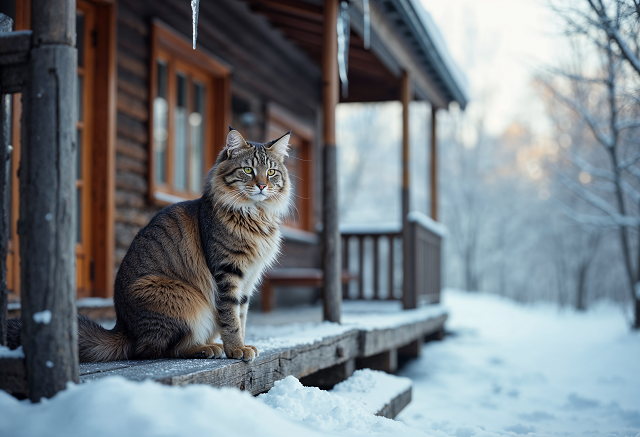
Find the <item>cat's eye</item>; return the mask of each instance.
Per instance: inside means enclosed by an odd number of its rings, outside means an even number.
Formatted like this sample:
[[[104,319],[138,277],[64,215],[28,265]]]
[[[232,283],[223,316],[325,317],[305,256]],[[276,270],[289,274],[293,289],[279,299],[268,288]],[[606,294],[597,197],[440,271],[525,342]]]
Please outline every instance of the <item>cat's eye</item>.
[[[244,171],[247,174],[251,174],[253,170],[252,169],[251,167],[246,167],[245,166]]]
[[[270,169],[267,171],[267,175],[269,176],[273,176],[275,174],[275,170],[274,169]]]

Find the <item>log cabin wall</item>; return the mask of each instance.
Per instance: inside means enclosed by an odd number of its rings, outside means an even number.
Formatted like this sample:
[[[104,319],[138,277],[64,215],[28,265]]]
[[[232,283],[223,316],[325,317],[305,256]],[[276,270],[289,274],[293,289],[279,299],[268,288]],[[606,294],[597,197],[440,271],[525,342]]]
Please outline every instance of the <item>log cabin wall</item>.
[[[251,12],[247,4],[233,0],[201,2],[197,44],[231,67],[231,83],[232,105],[236,111],[248,110],[256,115],[256,122],[246,130],[250,140],[264,141],[268,122],[267,106],[275,103],[315,129],[314,145],[311,152],[315,167],[319,166],[317,132],[318,112],[321,102],[321,74],[318,66],[313,63],[303,51],[270,26],[264,18]],[[117,70],[118,76],[115,199],[115,267],[116,271],[135,235],[163,207],[149,200],[150,143],[149,132],[150,105],[151,23],[156,18],[187,38],[191,38],[191,15],[190,2],[186,0],[133,0],[118,2],[117,21]],[[291,240],[285,246],[281,265],[313,267],[318,265],[318,244]],[[320,205],[315,201],[313,215],[317,218]],[[313,195],[319,196],[317,182],[313,188]],[[321,175],[320,168],[315,168],[315,175]],[[235,123],[237,118],[235,113],[230,118]]]

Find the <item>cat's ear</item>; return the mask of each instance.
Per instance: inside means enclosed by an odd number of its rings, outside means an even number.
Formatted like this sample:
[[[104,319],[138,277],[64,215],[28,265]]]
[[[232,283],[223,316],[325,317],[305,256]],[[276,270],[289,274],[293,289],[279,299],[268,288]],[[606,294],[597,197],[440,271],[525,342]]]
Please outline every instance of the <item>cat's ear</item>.
[[[281,160],[288,156],[289,156],[289,142],[291,134],[291,130],[288,133],[277,139],[271,142],[268,147],[268,150],[276,155]]]
[[[229,130],[230,129],[228,134],[225,148],[227,152],[227,156],[231,157],[233,153],[246,148],[250,147],[246,142],[240,133],[236,130],[229,126]]]

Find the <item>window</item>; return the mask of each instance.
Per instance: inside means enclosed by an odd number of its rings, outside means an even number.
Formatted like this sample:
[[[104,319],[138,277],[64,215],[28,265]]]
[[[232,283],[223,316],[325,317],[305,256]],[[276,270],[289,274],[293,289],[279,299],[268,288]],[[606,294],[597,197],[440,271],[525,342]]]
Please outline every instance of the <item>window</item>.
[[[94,63],[95,50],[92,44],[88,43],[95,28],[95,10],[90,2],[77,1],[76,23],[78,59],[77,101],[77,111],[78,119],[76,123],[77,133],[76,168],[76,280],[78,297],[87,297],[91,295],[91,221],[91,179],[89,170],[92,160],[92,112],[94,105],[93,99]]]
[[[174,32],[158,21],[153,23],[153,44],[151,94],[151,110],[153,115],[150,125],[151,160],[150,183],[150,195],[154,202],[165,204],[200,197],[204,178],[225,142],[229,99],[229,69],[199,48],[194,51],[186,38]]]
[[[267,139],[271,140],[279,137],[289,130],[293,131],[291,136],[289,158],[285,160],[289,175],[292,188],[293,203],[295,207],[284,223],[286,226],[309,232],[315,232],[315,220],[313,212],[312,191],[314,178],[312,160],[312,146],[313,130],[299,121],[285,110],[274,104],[270,104],[268,114]]]

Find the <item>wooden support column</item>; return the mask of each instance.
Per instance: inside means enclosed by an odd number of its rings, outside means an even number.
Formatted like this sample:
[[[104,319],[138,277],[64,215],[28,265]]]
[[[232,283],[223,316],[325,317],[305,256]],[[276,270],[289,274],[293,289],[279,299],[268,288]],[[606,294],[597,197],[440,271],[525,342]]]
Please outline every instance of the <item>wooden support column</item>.
[[[366,357],[356,358],[356,368],[361,369],[368,368],[374,370],[378,370],[390,373],[395,373],[398,367],[398,351],[395,347],[390,350]]]
[[[431,112],[431,135],[430,148],[431,152],[430,157],[430,175],[431,197],[431,203],[430,208],[431,214],[431,218],[436,221],[438,220],[438,179],[437,168],[438,170],[437,161],[437,109],[432,103]]]
[[[18,226],[20,242],[22,314],[22,342],[25,351],[26,371],[29,388],[29,398],[36,403],[43,397],[51,397],[65,388],[67,381],[78,381],[77,321],[75,300],[76,280],[75,265],[76,191],[75,187],[76,135],[77,52],[75,48],[76,0],[32,0],[31,26],[33,34],[28,71],[28,82],[23,92],[21,165],[19,170],[20,188],[20,216]]]
[[[400,98],[403,110],[402,113],[402,207],[403,259],[403,309],[416,308],[414,296],[416,292],[412,279],[413,275],[411,268],[411,259],[414,255],[409,226],[407,219],[410,209],[410,138],[409,105],[412,98],[411,79],[407,73],[404,71],[401,79],[401,93]]]
[[[10,107],[11,98],[9,94],[2,93],[0,96],[0,345],[6,345],[7,335],[8,296],[7,283],[7,263],[6,265],[8,240],[10,230],[8,218],[10,205],[7,187],[10,174],[9,157],[11,112]],[[3,14],[0,14],[0,33],[12,32],[13,24],[11,18]]]
[[[323,77],[323,136],[324,140],[323,155],[323,214],[322,265],[324,273],[323,290],[323,312],[324,320],[340,323],[342,301],[341,288],[341,260],[338,201],[337,158],[335,131],[335,111],[339,96],[337,49],[337,17],[339,0],[324,0],[323,32],[323,55],[322,59]]]

